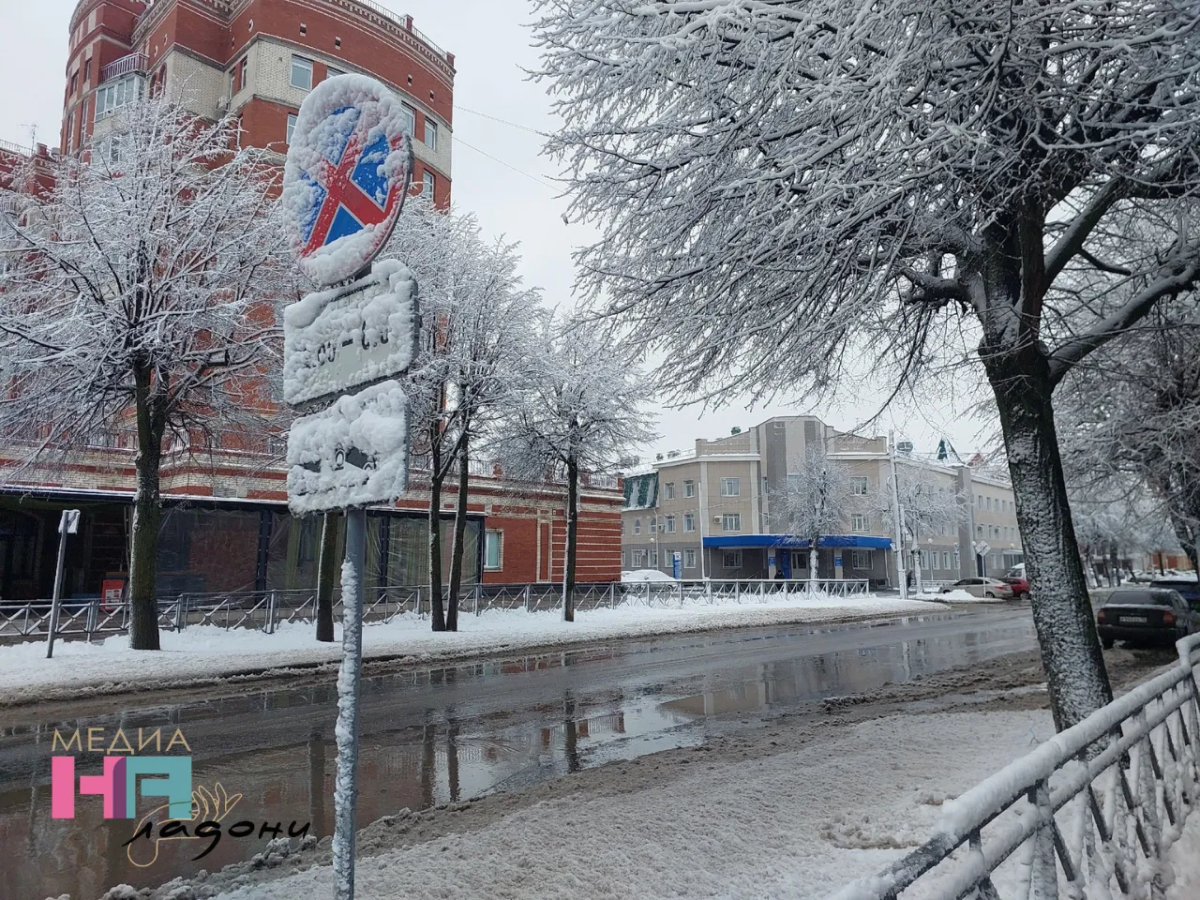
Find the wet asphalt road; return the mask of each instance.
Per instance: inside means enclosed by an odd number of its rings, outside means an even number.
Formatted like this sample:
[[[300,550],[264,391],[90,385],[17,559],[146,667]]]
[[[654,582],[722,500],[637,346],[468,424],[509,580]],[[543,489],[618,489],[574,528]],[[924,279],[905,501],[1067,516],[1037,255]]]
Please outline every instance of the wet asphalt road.
[[[578,650],[409,671],[364,680],[359,822],[364,824],[405,807],[421,808],[535,782],[608,761],[703,742],[711,735],[792,705],[866,690],[1034,648],[1035,639],[1028,607],[1007,605],[864,624],[771,627],[651,639]],[[325,835],[332,828],[335,696],[333,684],[292,689],[261,689],[219,700],[154,706],[148,698],[119,714],[58,721],[36,721],[37,710],[13,710],[0,725],[0,869],[0,896],[36,900],[69,892],[74,900],[96,897],[115,884],[151,885],[202,868],[214,869],[260,850],[266,840],[225,838],[205,860],[190,861],[207,844],[179,840],[159,845],[157,858],[139,843],[131,856],[121,844],[134,833],[136,822],[101,819],[99,799],[80,798],[75,820],[51,820],[49,777],[52,733],[91,728],[182,731],[193,753],[194,784],[241,795],[225,821],[310,822],[312,834]],[[98,771],[99,761],[83,756],[79,772]]]

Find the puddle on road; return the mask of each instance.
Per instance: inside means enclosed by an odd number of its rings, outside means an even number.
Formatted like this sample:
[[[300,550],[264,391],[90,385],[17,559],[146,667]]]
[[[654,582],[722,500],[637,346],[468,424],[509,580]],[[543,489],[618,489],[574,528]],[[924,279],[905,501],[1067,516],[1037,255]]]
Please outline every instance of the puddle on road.
[[[956,665],[980,662],[1031,645],[1031,627],[1021,624],[986,634],[960,633],[880,647],[863,647],[719,668],[634,688],[566,689],[552,699],[513,708],[502,703],[463,712],[464,704],[429,708],[415,725],[411,709],[402,717],[387,706],[387,698],[432,685],[460,689],[472,697],[487,685],[505,685],[563,668],[620,659],[624,651],[612,649],[550,654],[379,677],[365,682],[358,819],[361,826],[406,807],[419,809],[527,785],[612,761],[705,742],[707,735],[750,720],[765,712],[831,696],[863,692]],[[121,844],[135,832],[135,821],[103,821],[98,802],[80,799],[75,820],[51,820],[49,778],[50,730],[17,728],[4,733],[0,745],[0,845],[5,847],[0,876],[16,897],[40,899],[69,892],[74,900],[97,897],[114,884],[151,885],[203,868],[213,870],[258,852],[268,838],[226,838],[202,861],[191,861],[208,843],[199,839],[163,842],[149,868],[134,864]],[[58,725],[68,731],[89,725],[196,728],[196,744],[203,740],[203,724],[240,717],[262,724],[261,746],[231,748],[194,759],[194,784],[242,795],[226,821],[309,822],[312,834],[329,834],[333,819],[332,796],[337,757],[331,729],[335,694],[330,685],[299,690],[268,692],[204,704]],[[99,759],[81,757],[80,771],[98,771]],[[143,848],[137,864],[148,860]]]

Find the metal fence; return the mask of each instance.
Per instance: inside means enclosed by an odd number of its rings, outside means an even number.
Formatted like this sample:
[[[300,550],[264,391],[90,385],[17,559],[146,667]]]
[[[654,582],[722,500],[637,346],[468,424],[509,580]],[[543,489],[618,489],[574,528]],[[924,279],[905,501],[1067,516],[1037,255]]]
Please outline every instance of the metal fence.
[[[285,622],[312,622],[316,616],[316,595],[311,589],[187,594],[158,600],[159,627],[177,631],[200,625],[230,629],[241,628],[273,633]],[[574,591],[577,611],[626,606],[673,608],[733,603],[742,604],[764,603],[802,594],[810,590],[810,582],[746,580],[627,583],[579,583]],[[489,610],[520,609],[531,613],[562,608],[562,584],[543,583],[512,585],[479,584],[465,587],[459,593],[459,612],[478,615]],[[130,621],[129,603],[94,599],[62,601],[56,636],[89,639],[128,632]],[[389,622],[401,615],[427,616],[431,597],[427,586],[389,586],[369,591],[364,600],[364,622]],[[47,637],[51,606],[48,599],[19,604],[0,604],[0,644]],[[819,591],[836,597],[867,594],[870,586],[866,580],[822,580],[814,583]],[[341,605],[339,593],[335,593],[334,616],[341,617]]]
[[[1160,863],[1196,803],[1199,778],[1197,743],[1200,738],[1200,707],[1195,669],[1199,661],[1200,634],[1178,641],[1179,660],[1170,670],[1148,681],[947,804],[932,839],[873,877],[855,881],[836,894],[833,900],[895,900],[916,895],[929,900],[1008,900],[1014,898],[1097,900],[1123,896],[1163,900],[1167,880]],[[1011,894],[1002,894],[997,885],[1018,885]]]

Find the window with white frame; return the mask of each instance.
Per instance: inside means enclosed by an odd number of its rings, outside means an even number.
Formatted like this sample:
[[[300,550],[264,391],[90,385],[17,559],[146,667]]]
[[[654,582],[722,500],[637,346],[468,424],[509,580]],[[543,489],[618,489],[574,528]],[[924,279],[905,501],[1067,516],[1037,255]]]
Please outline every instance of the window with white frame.
[[[633,535],[641,535],[641,519],[636,517],[633,521]]]
[[[683,528],[684,532],[693,532],[696,530],[695,517],[695,513],[684,513],[683,520]]]
[[[649,566],[655,568],[658,566],[658,553],[657,549],[651,549],[649,552]]]
[[[94,120],[98,120],[110,114],[119,108],[136,101],[144,95],[143,83],[144,79],[137,75],[129,75],[114,81],[106,82],[97,89],[94,100],[93,113]]]
[[[657,516],[650,516],[648,520],[647,532],[652,534],[657,531]]]
[[[851,516],[851,528],[853,533],[858,534],[864,534],[869,532],[869,518],[866,514],[860,513],[853,513]]]
[[[942,559],[942,570],[947,571],[951,571],[950,556],[949,551],[942,551],[941,555]]]
[[[872,567],[872,551],[868,549],[854,549],[851,553],[851,563],[853,568],[857,570],[870,570]]]
[[[720,491],[722,497],[735,497],[740,495],[740,481],[738,477],[726,477],[721,479]]]
[[[869,482],[868,476],[853,476],[849,478],[852,494],[862,496],[868,494]]]
[[[425,129],[424,143],[428,146],[430,150],[436,152],[438,139],[438,129],[437,124],[426,115],[424,121]]]
[[[732,551],[725,550],[722,555],[723,568],[728,569],[737,569],[742,567],[742,553],[740,550]]]
[[[626,532],[626,524],[624,519],[621,520],[620,531],[621,535],[624,536]]]
[[[635,549],[631,551],[631,564],[632,568],[636,569],[645,567],[646,555],[646,551],[643,549]]]
[[[668,482],[664,484],[664,499],[669,500],[675,499],[675,486],[674,482]]]
[[[415,134],[415,113],[413,109],[405,104],[401,104],[402,126],[402,130],[411,137]]]
[[[736,513],[726,513],[722,515],[722,529],[726,532],[737,532],[741,530],[740,518],[740,514]]]
[[[331,66],[327,66],[327,78],[337,77],[346,73],[341,70]]]
[[[298,118],[297,114],[289,114],[287,118],[286,133],[286,142],[290,145],[292,142],[296,125]]]
[[[485,570],[501,570],[503,563],[503,532],[499,530],[485,530],[485,543],[484,566]]]
[[[676,517],[673,515],[664,516],[664,522],[663,531],[668,534],[675,533],[676,529]]]
[[[692,480],[686,480],[683,482],[684,498],[693,498],[695,495],[695,482]]]
[[[307,91],[312,90],[313,76],[313,65],[312,61],[303,57],[293,55],[291,59],[290,76],[290,83],[292,87]]]
[[[697,551],[693,549],[684,550],[684,568],[688,568],[693,569],[697,567]]]
[[[423,178],[421,196],[426,199],[433,200],[435,187],[435,174],[427,170],[423,174]]]
[[[790,550],[791,558],[791,565],[793,569],[808,569],[808,550]]]

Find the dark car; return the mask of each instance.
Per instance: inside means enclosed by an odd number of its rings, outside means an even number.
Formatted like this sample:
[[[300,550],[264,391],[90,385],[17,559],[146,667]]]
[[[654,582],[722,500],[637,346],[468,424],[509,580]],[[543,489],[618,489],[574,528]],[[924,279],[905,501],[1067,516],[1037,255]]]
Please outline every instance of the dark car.
[[[1113,591],[1105,605],[1096,613],[1097,629],[1103,645],[1107,650],[1118,640],[1134,643],[1175,641],[1196,631],[1196,619],[1191,607],[1177,591],[1152,588],[1123,588]]]

